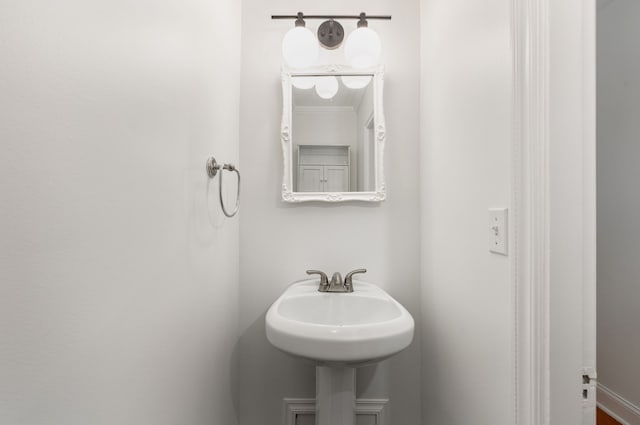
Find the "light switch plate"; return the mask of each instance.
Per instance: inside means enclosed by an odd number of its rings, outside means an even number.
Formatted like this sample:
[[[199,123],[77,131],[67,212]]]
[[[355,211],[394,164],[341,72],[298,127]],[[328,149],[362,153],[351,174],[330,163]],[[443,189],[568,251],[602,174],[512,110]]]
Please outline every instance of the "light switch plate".
[[[491,208],[489,211],[489,250],[491,252],[503,255],[507,255],[508,229],[507,220],[508,212],[508,208]]]

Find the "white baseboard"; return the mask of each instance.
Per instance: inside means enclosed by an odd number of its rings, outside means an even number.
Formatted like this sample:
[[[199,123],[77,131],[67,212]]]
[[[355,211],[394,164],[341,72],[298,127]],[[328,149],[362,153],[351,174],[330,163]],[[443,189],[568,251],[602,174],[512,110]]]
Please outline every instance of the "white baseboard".
[[[315,399],[306,399],[286,398],[283,400],[284,420],[284,425],[302,425],[308,423],[314,423],[315,413]],[[386,425],[387,421],[388,399],[356,399],[356,419],[358,424]]]
[[[636,406],[621,396],[598,382],[597,387],[597,404],[599,408],[624,425],[640,425],[640,407]]]

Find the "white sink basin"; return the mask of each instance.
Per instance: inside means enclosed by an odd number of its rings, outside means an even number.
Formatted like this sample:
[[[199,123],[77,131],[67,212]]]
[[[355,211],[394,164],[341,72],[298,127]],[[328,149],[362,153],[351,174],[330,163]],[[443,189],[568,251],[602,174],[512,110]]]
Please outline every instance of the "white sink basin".
[[[315,361],[321,364],[331,364],[360,365],[382,360],[406,348],[412,342],[414,331],[414,320],[405,308],[382,289],[373,284],[354,280],[354,293],[322,293],[318,291],[319,280],[311,279],[292,284],[284,292],[272,305],[266,314],[266,334],[269,341],[276,347],[288,353]]]

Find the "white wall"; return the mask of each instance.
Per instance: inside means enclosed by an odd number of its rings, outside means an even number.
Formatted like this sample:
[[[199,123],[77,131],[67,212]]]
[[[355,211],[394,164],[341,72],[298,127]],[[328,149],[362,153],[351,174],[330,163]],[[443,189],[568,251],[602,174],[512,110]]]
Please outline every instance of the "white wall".
[[[314,397],[314,366],[276,351],[266,340],[264,328],[264,312],[289,283],[305,277],[305,269],[318,268],[329,273],[363,267],[369,270],[366,278],[381,285],[408,308],[417,320],[419,316],[419,210],[418,194],[419,90],[419,12],[417,0],[399,2],[388,0],[352,0],[345,6],[341,0],[330,0],[321,4],[307,0],[244,0],[243,5],[243,44],[241,157],[243,168],[243,208],[241,220],[241,363],[240,374],[242,425],[280,424],[283,397]],[[292,205],[281,202],[282,156],[280,141],[281,101],[280,69],[281,38],[294,23],[270,20],[270,14],[294,13],[300,10],[306,13],[356,14],[360,12],[393,14],[393,21],[371,23],[382,38],[386,66],[385,87],[385,106],[387,129],[386,169],[388,200],[379,205],[354,203],[338,205],[320,204]],[[363,369],[358,372],[358,397],[391,397],[391,424],[420,424],[420,345],[417,341],[411,348],[378,366]],[[348,22],[348,32],[355,27],[355,22]],[[320,22],[308,22],[313,30]]]
[[[355,142],[356,136],[356,112],[352,109],[334,109],[327,108],[323,110],[294,109],[292,116],[293,123],[292,130],[292,136],[295,137],[296,145],[350,145],[355,152],[356,146]]]
[[[640,370],[637,365],[640,354],[640,338],[638,328],[640,321],[638,302],[640,298],[640,263],[637,256],[640,251],[640,225],[638,221],[640,210],[640,197],[638,192],[640,152],[640,50],[638,43],[640,36],[640,3],[633,0],[616,0],[598,12],[598,94],[598,134],[598,294],[598,368],[599,382],[636,406],[640,406]]]
[[[88,1],[64,0],[56,2],[33,1],[3,2],[0,18],[0,136],[2,148],[0,167],[0,424],[93,425],[236,424],[233,350],[237,335],[238,293],[238,220],[222,219],[214,186],[208,184],[203,163],[210,153],[230,162],[238,159],[240,8],[235,0],[200,1]]]
[[[423,347],[422,382],[423,423],[442,425],[474,424],[479,425],[510,425],[514,424],[513,365],[512,331],[513,327],[512,294],[508,258],[488,252],[488,208],[509,206],[510,188],[511,86],[510,5],[507,1],[421,0],[422,53],[420,121],[422,125],[420,151],[422,224],[421,239],[422,291],[421,298]]]

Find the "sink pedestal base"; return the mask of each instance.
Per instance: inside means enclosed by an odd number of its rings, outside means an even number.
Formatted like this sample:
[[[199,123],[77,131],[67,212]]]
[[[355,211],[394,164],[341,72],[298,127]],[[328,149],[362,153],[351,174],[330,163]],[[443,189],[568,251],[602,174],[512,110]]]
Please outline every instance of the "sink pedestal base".
[[[316,366],[316,425],[355,425],[355,368],[345,367],[336,367]]]

